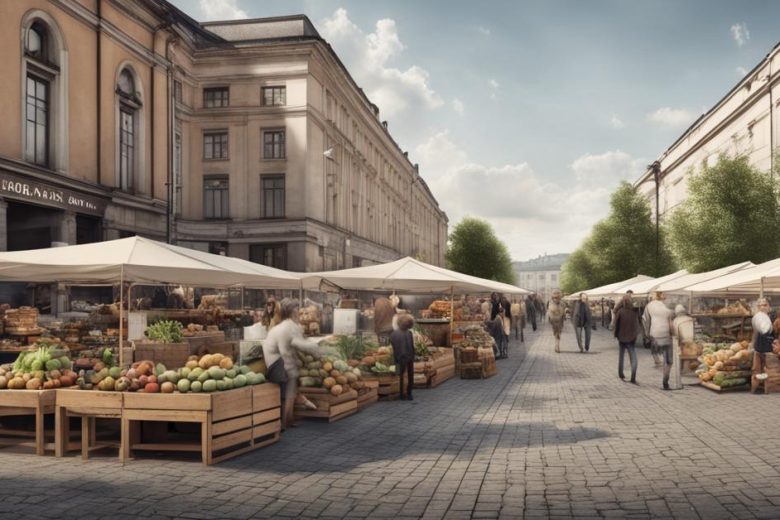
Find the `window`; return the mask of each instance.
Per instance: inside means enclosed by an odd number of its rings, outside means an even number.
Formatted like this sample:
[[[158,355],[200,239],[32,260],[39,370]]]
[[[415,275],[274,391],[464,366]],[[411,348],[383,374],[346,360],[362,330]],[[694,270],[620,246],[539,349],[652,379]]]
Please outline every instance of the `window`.
[[[27,160],[39,165],[48,166],[49,90],[49,82],[36,76],[28,74],[27,78],[26,99],[26,148],[25,153]]]
[[[262,193],[262,199],[263,203],[262,214],[264,218],[279,218],[285,216],[285,179],[284,175],[261,175]]]
[[[203,139],[204,145],[204,159],[211,160],[220,160],[228,158],[228,134],[225,130],[218,132],[212,132],[204,133]]]
[[[47,35],[45,27],[39,22],[34,22],[27,31],[25,41],[25,51],[27,55],[41,61],[47,61],[48,56],[47,55]]]
[[[285,145],[285,130],[275,130],[273,131],[269,131],[263,132],[263,138],[264,150],[263,157],[266,159],[284,159],[286,154]]]
[[[204,219],[222,219],[229,218],[229,181],[227,176],[209,176],[204,179],[203,189],[204,199]]]
[[[140,127],[138,123],[138,114],[141,104],[137,94],[134,76],[130,69],[124,68],[120,73],[117,83],[116,91],[118,95],[119,109],[119,127],[118,131],[119,143],[118,185],[120,189],[131,191],[136,187],[135,177],[136,173],[136,160],[138,137],[136,129]]]
[[[250,246],[250,260],[256,263],[281,269],[286,269],[287,263],[287,248],[286,244],[256,244]]]
[[[204,107],[208,108],[227,107],[229,106],[229,91],[228,87],[219,87],[215,88],[207,88],[203,90],[204,98]]]
[[[181,81],[175,80],[174,81],[174,99],[176,102],[183,103],[183,100],[182,85]]]
[[[264,106],[282,106],[286,105],[286,87],[282,86],[275,86],[271,87],[262,87],[262,100]]]

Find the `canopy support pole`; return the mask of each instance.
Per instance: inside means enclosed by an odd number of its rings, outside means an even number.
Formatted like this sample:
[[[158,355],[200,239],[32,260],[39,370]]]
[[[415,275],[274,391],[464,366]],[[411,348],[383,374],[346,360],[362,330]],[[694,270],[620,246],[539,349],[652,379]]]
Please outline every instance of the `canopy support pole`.
[[[453,342],[453,336],[454,314],[454,286],[451,285],[450,298],[450,313],[449,336],[449,343],[450,347],[454,347]]]
[[[764,278],[762,275],[760,282],[760,297],[763,298],[764,296]]]
[[[119,314],[119,366],[124,367],[123,321],[124,315],[124,294],[123,271],[123,264],[120,268],[120,291]],[[129,306],[129,293],[128,295],[128,308]]]

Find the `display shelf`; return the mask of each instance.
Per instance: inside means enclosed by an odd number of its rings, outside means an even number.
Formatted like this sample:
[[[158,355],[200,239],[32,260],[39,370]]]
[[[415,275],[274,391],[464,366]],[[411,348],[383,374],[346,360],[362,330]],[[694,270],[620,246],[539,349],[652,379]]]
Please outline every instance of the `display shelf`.
[[[5,428],[0,428],[0,444],[33,447],[37,455],[44,455],[47,449],[53,449],[54,445],[45,443],[46,434],[44,420],[44,415],[55,413],[56,390],[13,390],[5,389],[0,392],[0,417],[7,416],[33,416],[35,420],[35,431],[20,430]],[[26,438],[34,437],[34,443],[30,443]]]

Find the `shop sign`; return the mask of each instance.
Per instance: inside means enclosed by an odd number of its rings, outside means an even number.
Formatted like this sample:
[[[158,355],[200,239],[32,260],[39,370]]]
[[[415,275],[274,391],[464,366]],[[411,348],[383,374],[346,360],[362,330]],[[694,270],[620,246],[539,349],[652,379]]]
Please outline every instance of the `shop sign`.
[[[105,200],[92,196],[83,194],[67,189],[44,184],[8,174],[0,174],[0,197],[12,199],[20,199],[44,205],[57,207],[79,213],[103,216],[107,204]]]

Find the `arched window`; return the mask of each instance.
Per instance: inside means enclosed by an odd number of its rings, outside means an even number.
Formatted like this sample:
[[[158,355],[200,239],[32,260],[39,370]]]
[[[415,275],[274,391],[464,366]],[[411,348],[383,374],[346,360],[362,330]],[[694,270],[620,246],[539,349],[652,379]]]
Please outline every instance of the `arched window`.
[[[135,191],[137,187],[138,166],[139,132],[141,126],[139,120],[141,101],[136,84],[136,79],[131,69],[125,66],[121,71],[118,77],[116,90],[118,101],[118,185],[121,190]]]

